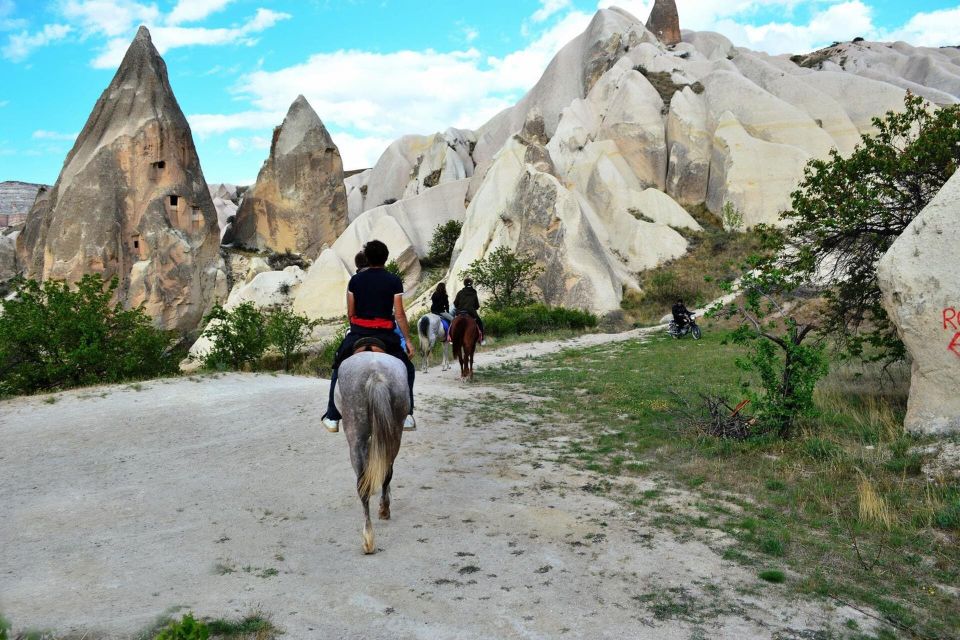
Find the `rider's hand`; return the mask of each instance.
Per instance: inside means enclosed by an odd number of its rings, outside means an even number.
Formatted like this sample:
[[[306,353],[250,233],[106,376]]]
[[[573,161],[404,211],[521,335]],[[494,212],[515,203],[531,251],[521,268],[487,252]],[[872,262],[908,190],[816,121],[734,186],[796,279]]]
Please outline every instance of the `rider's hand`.
[[[408,339],[406,342],[406,352],[408,356],[412,358],[414,355],[414,350],[412,344]]]

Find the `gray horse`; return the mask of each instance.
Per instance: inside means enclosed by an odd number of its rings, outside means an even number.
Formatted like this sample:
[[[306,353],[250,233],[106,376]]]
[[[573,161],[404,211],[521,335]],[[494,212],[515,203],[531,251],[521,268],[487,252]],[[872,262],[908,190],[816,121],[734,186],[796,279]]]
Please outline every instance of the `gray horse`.
[[[421,318],[417,325],[422,363],[421,370],[425,373],[428,369],[431,354],[434,346],[439,340],[442,344],[443,358],[441,372],[450,369],[449,356],[449,344],[446,340],[446,334],[439,315],[432,313],[428,313]]]
[[[357,489],[365,515],[362,543],[363,553],[370,554],[375,552],[374,534],[369,511],[369,498],[382,487],[379,517],[384,520],[390,519],[390,483],[393,472],[393,463],[399,451],[404,421],[410,410],[409,390],[405,365],[398,359],[380,352],[366,351],[354,355],[344,360],[339,369],[339,376],[335,391],[335,402],[342,415],[342,427],[349,445],[351,461],[357,477]]]

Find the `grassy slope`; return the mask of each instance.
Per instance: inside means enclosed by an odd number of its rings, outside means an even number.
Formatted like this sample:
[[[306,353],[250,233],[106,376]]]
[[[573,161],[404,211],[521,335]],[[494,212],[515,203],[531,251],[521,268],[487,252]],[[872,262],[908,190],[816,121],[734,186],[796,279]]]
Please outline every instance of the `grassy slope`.
[[[526,392],[544,398],[537,412],[546,418],[545,436],[559,435],[559,425],[569,424],[574,438],[563,455],[569,462],[610,476],[639,475],[663,480],[664,487],[682,487],[696,493],[698,510],[680,513],[656,492],[620,496],[635,508],[648,510],[661,524],[687,531],[700,528],[721,529],[737,542],[723,553],[756,567],[766,580],[776,582],[778,569],[789,569],[786,588],[818,594],[869,607],[887,621],[892,633],[911,629],[921,637],[957,637],[960,633],[960,606],[953,590],[960,586],[960,544],[958,540],[960,487],[926,481],[920,474],[921,456],[909,450],[916,443],[902,433],[903,388],[882,387],[877,379],[853,377],[854,371],[842,370],[823,381],[817,395],[823,415],[794,441],[727,442],[700,435],[677,411],[682,399],[696,403],[699,391],[734,390],[743,376],[734,363],[742,348],[722,343],[718,328],[708,326],[702,342],[664,338],[564,352],[529,364],[480,373],[483,382],[521,385]],[[503,411],[529,411],[530,407],[499,407]]]

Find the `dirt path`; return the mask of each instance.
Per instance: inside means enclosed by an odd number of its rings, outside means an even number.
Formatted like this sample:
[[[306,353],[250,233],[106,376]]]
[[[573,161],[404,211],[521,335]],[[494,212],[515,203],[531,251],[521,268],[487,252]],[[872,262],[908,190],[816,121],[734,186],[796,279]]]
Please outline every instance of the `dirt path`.
[[[360,554],[360,512],[344,439],[318,428],[328,384],[325,380],[271,375],[227,375],[93,389],[0,403],[0,611],[19,628],[51,628],[61,633],[86,632],[88,637],[130,637],[164,613],[182,607],[204,616],[234,616],[261,607],[290,638],[803,638],[852,618],[865,622],[853,611],[827,611],[821,604],[790,602],[772,585],[758,591],[756,574],[724,560],[703,543],[649,527],[617,503],[588,491],[595,478],[555,465],[521,443],[522,425],[498,423],[481,428],[467,426],[466,414],[485,389],[460,384],[437,367],[418,379],[418,432],[405,436],[395,475],[393,521],[375,524],[380,553],[366,557]],[[573,346],[640,337],[640,332],[513,347],[478,357],[478,367]]]

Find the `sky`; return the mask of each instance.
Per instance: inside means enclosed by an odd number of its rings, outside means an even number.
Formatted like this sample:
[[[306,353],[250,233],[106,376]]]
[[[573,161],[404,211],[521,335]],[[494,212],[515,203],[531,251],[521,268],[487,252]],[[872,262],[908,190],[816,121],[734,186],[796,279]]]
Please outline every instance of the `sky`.
[[[251,184],[268,153],[271,133],[297,95],[304,94],[334,137],[348,170],[371,166],[391,141],[408,133],[428,134],[448,127],[477,128],[496,113],[516,102],[538,79],[554,54],[585,28],[596,9],[616,4],[645,21],[653,0],[487,0],[478,3],[447,0],[0,0],[0,179],[53,184],[74,141],[140,25],[146,24],[167,64],[172,87],[192,129],[207,181]],[[926,46],[960,45],[960,0],[677,0],[682,29],[721,31],[737,45],[776,54],[806,52],[842,39],[899,40]]]

